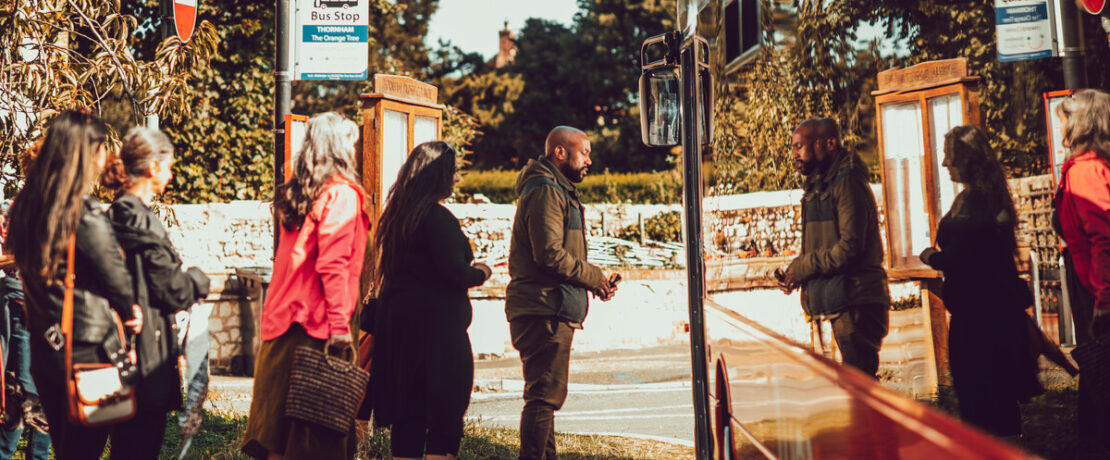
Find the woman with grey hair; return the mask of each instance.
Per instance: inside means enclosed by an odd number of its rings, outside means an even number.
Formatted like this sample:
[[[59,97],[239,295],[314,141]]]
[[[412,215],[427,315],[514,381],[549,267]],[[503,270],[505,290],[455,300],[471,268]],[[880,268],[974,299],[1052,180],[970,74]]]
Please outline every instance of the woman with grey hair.
[[[1077,342],[1081,345],[1110,331],[1110,94],[1097,90],[1086,89],[1074,93],[1058,106],[1055,115],[1060,119],[1062,144],[1071,151],[1061,170],[1061,176],[1054,201],[1055,212],[1053,223],[1066,245],[1064,252],[1069,298],[1077,331]],[[1096,405],[1088,379],[1081,377],[1079,384],[1079,435],[1081,442],[1105,454],[1110,451],[1110,407]]]
[[[313,116],[309,121],[302,150],[294,161],[291,179],[276,190],[273,207],[280,224],[280,238],[270,284],[261,319],[261,346],[257,353],[252,402],[242,452],[256,459],[309,458],[320,460],[353,458],[356,438],[353,432],[339,433],[285,416],[285,405],[294,350],[300,346],[349,348],[352,342],[349,325],[357,300],[369,226],[369,217],[364,210],[364,191],[357,181],[355,147],[358,136],[357,125],[335,113],[329,112]]]
[[[142,309],[143,327],[137,338],[136,345],[140,375],[137,387],[137,416],[118,425],[112,439],[111,450],[113,458],[153,459],[158,457],[164,435],[166,413],[182,408],[179,356],[175,315],[208,295],[210,279],[195,266],[183,271],[181,258],[170,241],[167,230],[150,208],[157,196],[162,194],[172,178],[173,146],[165,134],[151,128],[137,127],[131,129],[124,137],[119,156],[111,161],[101,178],[102,184],[119,191],[107,214],[124,254],[138,304]]]

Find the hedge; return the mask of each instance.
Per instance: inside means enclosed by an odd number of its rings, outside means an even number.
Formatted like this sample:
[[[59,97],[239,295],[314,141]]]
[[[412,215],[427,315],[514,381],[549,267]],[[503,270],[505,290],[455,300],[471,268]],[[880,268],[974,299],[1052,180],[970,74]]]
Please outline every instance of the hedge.
[[[577,188],[583,203],[622,203],[669,204],[681,202],[682,186],[680,177],[677,171],[644,173],[607,173],[589,174]],[[470,196],[481,193],[494,203],[511,203],[516,200],[515,185],[518,171],[489,170],[464,172],[464,176],[457,189],[458,193],[464,196]]]

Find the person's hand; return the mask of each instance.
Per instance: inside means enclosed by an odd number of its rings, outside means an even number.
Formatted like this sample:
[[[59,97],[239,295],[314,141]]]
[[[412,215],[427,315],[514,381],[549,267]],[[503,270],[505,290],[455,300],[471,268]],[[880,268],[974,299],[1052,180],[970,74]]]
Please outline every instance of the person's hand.
[[[1091,335],[1096,338],[1103,336],[1102,335],[1110,333],[1110,309],[1104,308],[1098,308],[1094,310],[1091,325]]]
[[[329,337],[325,349],[337,348],[341,350],[351,347],[352,343],[351,335],[348,333],[344,333],[340,334],[334,334]]]
[[[617,290],[616,285],[610,281],[611,277],[607,275],[602,277],[602,283],[591,290],[595,297],[602,301],[607,301],[612,299]]]
[[[484,275],[484,280],[488,280],[492,274],[492,270],[487,264],[480,262],[473,262],[472,266],[484,272],[485,276]]]
[[[143,315],[141,307],[136,304],[132,306],[133,312],[133,319],[124,322],[124,326],[128,327],[136,334],[141,333],[143,321]]]
[[[777,280],[777,285],[783,293],[788,295],[790,294],[799,287],[800,283],[795,277],[794,273],[791,265],[785,272],[781,272],[783,276],[779,277],[776,274]]]
[[[931,266],[930,261],[931,257],[940,251],[933,247],[928,247],[922,251],[919,256],[919,259],[924,263]]]

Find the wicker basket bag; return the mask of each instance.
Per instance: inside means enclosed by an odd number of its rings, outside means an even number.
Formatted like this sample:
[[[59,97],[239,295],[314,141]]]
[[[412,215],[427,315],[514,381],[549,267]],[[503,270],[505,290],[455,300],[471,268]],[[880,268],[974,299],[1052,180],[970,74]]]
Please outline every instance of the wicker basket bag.
[[[352,360],[330,355],[323,350],[307,346],[300,346],[295,350],[291,366],[285,412],[286,416],[302,420],[345,434],[351,430],[358,407],[367,386],[369,373],[350,362]]]

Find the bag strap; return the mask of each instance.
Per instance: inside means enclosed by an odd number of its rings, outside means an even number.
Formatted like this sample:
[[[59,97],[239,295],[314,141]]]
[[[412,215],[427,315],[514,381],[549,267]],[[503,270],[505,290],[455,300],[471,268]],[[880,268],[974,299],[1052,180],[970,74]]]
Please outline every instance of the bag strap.
[[[72,351],[73,311],[75,280],[74,266],[75,262],[75,234],[71,234],[68,239],[67,248],[66,274],[64,280],[65,289],[61,322],[61,329],[64,337],[65,369],[65,377],[67,382],[71,380],[72,376]]]

